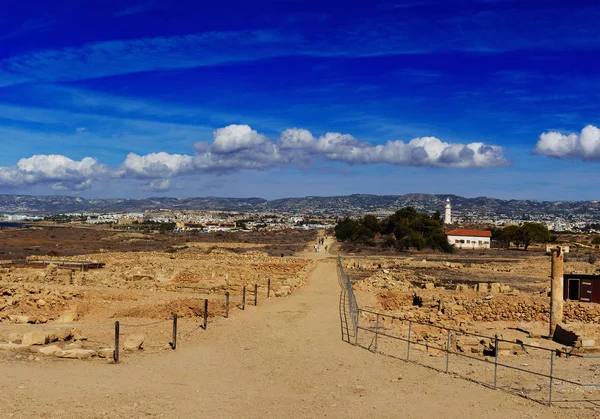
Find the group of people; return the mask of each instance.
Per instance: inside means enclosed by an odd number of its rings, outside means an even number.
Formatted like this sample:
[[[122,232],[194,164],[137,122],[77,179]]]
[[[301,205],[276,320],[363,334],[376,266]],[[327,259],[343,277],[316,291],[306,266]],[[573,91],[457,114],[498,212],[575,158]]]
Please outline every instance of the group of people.
[[[328,250],[328,246],[324,244],[325,242],[326,237],[324,238],[318,238],[318,243],[314,245],[315,252],[322,252],[320,251],[324,248],[325,252],[326,251]]]

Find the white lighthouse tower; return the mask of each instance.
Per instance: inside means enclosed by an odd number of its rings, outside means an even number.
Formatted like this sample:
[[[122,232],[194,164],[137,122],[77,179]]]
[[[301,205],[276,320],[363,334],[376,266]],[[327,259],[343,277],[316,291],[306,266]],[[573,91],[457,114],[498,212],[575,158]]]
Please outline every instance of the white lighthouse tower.
[[[446,200],[445,209],[444,224],[448,225],[453,223],[452,222],[451,209],[451,204],[449,198]]]

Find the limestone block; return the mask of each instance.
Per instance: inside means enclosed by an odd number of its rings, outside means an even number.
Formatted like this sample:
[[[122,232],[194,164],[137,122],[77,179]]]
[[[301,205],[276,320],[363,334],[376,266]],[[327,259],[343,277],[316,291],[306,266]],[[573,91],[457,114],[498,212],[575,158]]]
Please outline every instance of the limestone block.
[[[58,356],[62,358],[81,359],[88,359],[95,355],[96,355],[96,351],[92,350],[80,349],[69,349],[71,350],[67,350],[61,351],[61,352]]]
[[[45,355],[57,355],[61,353],[62,349],[56,345],[49,345],[51,346],[46,346],[39,349],[38,352],[41,353]]]
[[[135,334],[128,336],[125,341],[123,348],[128,351],[132,351],[142,349],[143,344],[145,340],[145,335],[141,334]]]
[[[24,346],[39,345],[46,345],[49,341],[49,337],[47,332],[37,331],[29,332],[24,334],[22,339],[22,343]]]

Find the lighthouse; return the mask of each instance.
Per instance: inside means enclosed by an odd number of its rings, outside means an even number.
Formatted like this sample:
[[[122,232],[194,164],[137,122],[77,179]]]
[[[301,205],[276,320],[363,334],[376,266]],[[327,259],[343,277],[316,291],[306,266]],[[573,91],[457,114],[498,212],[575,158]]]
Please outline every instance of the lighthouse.
[[[451,224],[452,224],[451,209],[451,204],[449,198],[446,200],[445,209],[444,224],[448,225]]]

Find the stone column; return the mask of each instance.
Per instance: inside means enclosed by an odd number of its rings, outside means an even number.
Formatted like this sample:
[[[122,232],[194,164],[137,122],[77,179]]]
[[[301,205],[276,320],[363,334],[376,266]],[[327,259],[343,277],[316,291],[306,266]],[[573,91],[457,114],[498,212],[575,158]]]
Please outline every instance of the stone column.
[[[561,324],[563,319],[563,273],[564,255],[562,252],[560,246],[552,250],[551,281],[550,319],[549,336],[552,337],[555,331],[557,325]]]

